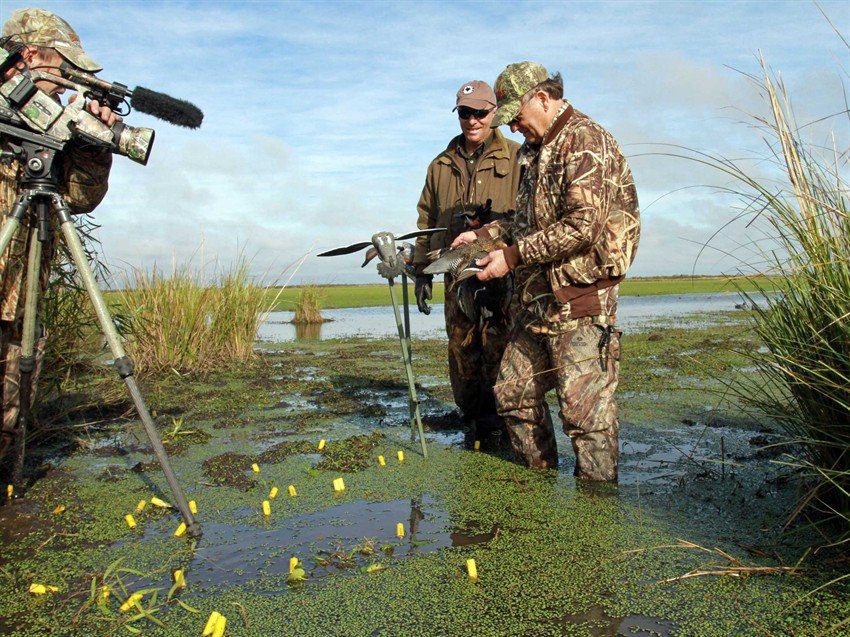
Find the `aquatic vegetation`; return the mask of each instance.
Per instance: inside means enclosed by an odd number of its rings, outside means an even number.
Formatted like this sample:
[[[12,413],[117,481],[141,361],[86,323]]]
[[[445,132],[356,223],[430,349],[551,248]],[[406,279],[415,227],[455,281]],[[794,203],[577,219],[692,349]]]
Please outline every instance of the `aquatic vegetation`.
[[[305,286],[299,289],[298,299],[295,303],[294,308],[295,315],[291,322],[302,325],[307,324],[317,324],[325,321],[321,313],[322,301],[322,294],[318,286]]]

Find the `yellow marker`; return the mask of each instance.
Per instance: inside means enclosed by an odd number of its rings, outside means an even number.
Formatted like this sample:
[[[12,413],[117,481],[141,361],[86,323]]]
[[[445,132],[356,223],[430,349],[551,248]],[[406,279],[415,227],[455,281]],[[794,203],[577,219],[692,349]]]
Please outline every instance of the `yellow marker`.
[[[132,529],[136,527],[136,522],[134,518],[131,514],[126,514],[124,520],[125,518],[126,523],[130,529]]]
[[[385,466],[386,464],[385,459],[383,455],[379,455],[378,457],[378,461],[380,466]]]
[[[64,512],[66,509],[65,505],[61,504],[60,503],[53,511],[54,514],[58,515]]]
[[[100,594],[101,600],[105,601],[109,599],[110,595],[110,590],[108,586],[104,585],[101,588],[101,592]]]
[[[212,633],[212,637],[223,637],[225,632],[226,622],[227,622],[226,617],[220,615],[215,627]]]
[[[338,478],[333,481],[334,492],[341,492],[345,490],[345,486],[343,478]]]
[[[173,573],[173,580],[175,584],[178,588],[182,588],[186,586],[185,581],[184,571],[181,569],[176,569]]]
[[[297,496],[297,492],[295,486],[293,485],[289,485],[288,488],[289,494],[292,498],[293,497]]]
[[[186,526],[185,522],[181,522],[177,528],[174,533],[174,537],[182,537],[185,533],[187,527]]]
[[[397,455],[399,462],[403,462],[404,460],[404,453],[402,450],[398,450]]]
[[[191,500],[188,502],[190,511],[193,515],[198,513],[197,505],[195,500]]]
[[[269,493],[269,500],[273,500],[277,497],[278,493],[278,487],[274,486],[275,487],[272,487]]]
[[[326,442],[326,440],[325,439],[321,439],[318,445],[318,450],[320,451],[324,449]]]
[[[257,463],[255,463],[251,465],[251,468],[254,473],[259,473],[260,471],[260,469]]]
[[[208,619],[203,631],[202,636],[205,637],[213,634],[213,630],[214,630],[221,616],[217,611],[213,611]]]
[[[130,610],[136,606],[138,602],[142,599],[143,595],[140,593],[134,593],[129,597],[128,597],[124,603],[120,606],[119,610],[122,612],[126,612]]]
[[[403,523],[399,522],[397,525],[396,534],[399,538],[403,538],[405,535],[405,531]]]
[[[263,512],[265,516],[270,516],[271,512],[270,508],[270,504],[268,500],[264,500],[266,501],[263,501],[262,506]]]
[[[476,564],[474,559],[467,559],[466,564],[468,574],[469,578],[473,581],[477,581],[478,577],[477,569]]]
[[[7,498],[10,502],[11,501],[14,491],[14,487],[12,484],[8,484],[7,487]]]
[[[29,588],[29,593],[36,595],[41,595],[45,594],[49,592],[58,592],[58,587],[54,586],[38,584],[33,583]]]
[[[480,442],[479,440],[475,440],[474,443],[474,449],[475,451],[479,451],[480,449]]]
[[[162,508],[171,508],[171,505],[169,503],[162,500],[157,497],[151,497],[150,502],[153,505]]]
[[[135,512],[141,512],[145,508],[147,504],[147,500],[140,500],[137,505],[135,510],[137,511]]]
[[[297,557],[294,556],[290,558],[289,565],[289,573],[291,574],[295,569],[298,565],[298,561],[299,561]]]

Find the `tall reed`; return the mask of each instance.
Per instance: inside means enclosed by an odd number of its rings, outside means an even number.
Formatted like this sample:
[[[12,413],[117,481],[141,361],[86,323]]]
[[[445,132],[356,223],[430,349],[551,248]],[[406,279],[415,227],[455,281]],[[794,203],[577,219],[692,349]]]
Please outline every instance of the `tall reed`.
[[[766,134],[774,175],[755,175],[732,160],[704,156],[700,159],[734,177],[743,188],[734,188],[750,209],[766,221],[779,248],[761,254],[773,275],[774,289],[744,294],[755,307],[753,328],[766,347],[766,352],[751,354],[760,373],[743,379],[736,392],[749,405],[776,421],[793,444],[784,461],[802,474],[804,491],[790,518],[804,515],[833,542],[850,541],[850,204],[847,177],[848,149],[832,149],[827,152],[804,136],[804,129],[797,126],[785,86],[762,62],[763,77],[758,81],[769,107],[769,115],[757,119]]]
[[[149,272],[136,269],[126,278],[124,288],[119,295],[119,301],[127,316],[129,336],[128,349],[141,373],[160,373],[173,370],[182,373],[205,373],[251,360],[255,356],[253,345],[258,330],[277,299],[267,297],[265,286],[255,284],[249,275],[249,263],[241,256],[230,269],[216,273],[209,282],[205,278],[204,267],[191,264],[174,265],[167,276],[155,267]]]
[[[321,292],[319,287],[314,285],[305,285],[300,290],[299,297],[295,304],[294,318],[292,319],[292,323],[301,325],[308,324],[318,324],[326,322],[321,313]]]

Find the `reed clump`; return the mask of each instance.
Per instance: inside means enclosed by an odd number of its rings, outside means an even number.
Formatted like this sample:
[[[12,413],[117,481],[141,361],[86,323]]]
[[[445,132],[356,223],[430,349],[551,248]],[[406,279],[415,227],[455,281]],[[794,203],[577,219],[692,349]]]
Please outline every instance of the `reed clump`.
[[[785,85],[762,64],[760,87],[769,105],[768,115],[758,120],[772,154],[768,158],[776,172],[767,177],[754,175],[731,160],[713,157],[708,162],[735,178],[744,187],[735,191],[768,224],[775,247],[761,255],[773,275],[773,288],[743,293],[754,307],[753,327],[766,348],[751,355],[760,373],[743,378],[735,391],[746,403],[776,421],[789,439],[789,452],[782,461],[797,470],[803,479],[804,491],[788,522],[804,515],[831,542],[850,542],[850,205],[847,178],[847,149],[825,149],[803,137],[804,128],[797,127]],[[847,119],[848,111],[843,109],[841,118]]]
[[[306,285],[301,288],[298,299],[295,303],[294,316],[291,322],[296,325],[321,324],[327,320],[321,315],[321,308],[322,294],[320,288],[314,285]]]
[[[240,257],[228,270],[218,272],[209,279],[204,275],[204,267],[190,264],[174,265],[167,275],[155,267],[148,272],[136,268],[126,278],[124,288],[119,294],[119,302],[126,317],[128,337],[127,350],[135,361],[139,372],[156,374],[170,372],[203,374],[248,362],[256,357],[253,345],[258,331],[277,299],[267,297],[267,286],[255,284],[249,274],[249,262]]]

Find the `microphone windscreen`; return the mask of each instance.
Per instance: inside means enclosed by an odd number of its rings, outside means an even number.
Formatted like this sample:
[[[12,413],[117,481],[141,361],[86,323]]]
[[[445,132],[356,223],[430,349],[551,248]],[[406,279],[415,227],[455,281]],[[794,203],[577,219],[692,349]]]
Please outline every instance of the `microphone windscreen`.
[[[199,108],[187,101],[178,99],[165,94],[141,87],[135,87],[131,97],[131,106],[139,111],[176,125],[194,129],[200,127],[203,120],[203,114]]]

